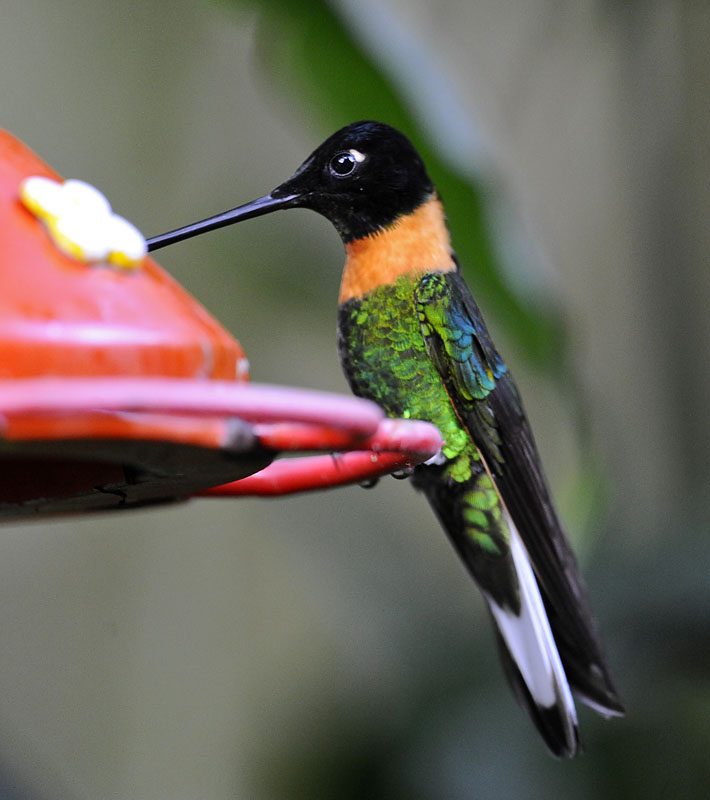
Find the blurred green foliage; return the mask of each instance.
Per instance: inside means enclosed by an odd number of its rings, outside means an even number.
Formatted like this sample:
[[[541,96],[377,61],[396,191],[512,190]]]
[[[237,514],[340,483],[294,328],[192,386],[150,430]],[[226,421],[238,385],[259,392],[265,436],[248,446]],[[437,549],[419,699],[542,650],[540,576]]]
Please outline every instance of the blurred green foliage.
[[[530,298],[521,299],[506,279],[487,213],[487,190],[482,181],[477,183],[453,169],[431,141],[385,73],[359,43],[328,2],[315,0],[304,3],[297,0],[232,0],[236,4],[257,6],[260,13],[257,44],[262,63],[276,86],[288,92],[292,103],[302,105],[304,114],[317,120],[323,136],[357,119],[373,119],[387,123],[405,132],[421,153],[433,180],[444,200],[456,250],[468,280],[483,304],[503,325],[515,345],[535,366],[558,371],[563,354],[563,326],[556,307]]]

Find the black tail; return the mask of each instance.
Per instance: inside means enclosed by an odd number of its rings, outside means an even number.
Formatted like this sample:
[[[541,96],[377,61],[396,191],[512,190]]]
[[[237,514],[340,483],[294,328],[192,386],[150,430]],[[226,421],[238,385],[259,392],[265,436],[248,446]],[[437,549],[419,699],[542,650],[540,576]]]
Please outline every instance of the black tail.
[[[488,604],[504,669],[518,701],[528,712],[545,742],[554,755],[572,757],[579,752],[580,743],[576,711],[565,669],[556,644],[536,578],[517,531],[505,512],[501,514],[499,524],[504,533],[505,551],[493,558],[476,543],[476,535],[466,511],[475,492],[477,480],[487,474],[479,464],[478,473],[469,481],[458,484],[441,478],[437,467],[420,468],[415,474],[414,485],[424,491],[447,534],[481,590]]]

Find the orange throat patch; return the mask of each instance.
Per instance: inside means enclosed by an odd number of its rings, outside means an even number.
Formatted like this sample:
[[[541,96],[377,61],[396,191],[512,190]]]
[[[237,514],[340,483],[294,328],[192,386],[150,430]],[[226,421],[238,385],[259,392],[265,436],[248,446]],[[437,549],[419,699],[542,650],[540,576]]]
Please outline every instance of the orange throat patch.
[[[434,195],[413,212],[402,217],[393,224],[375,233],[346,244],[346,262],[341,282],[339,304],[351,299],[361,297],[376,287],[392,283],[402,275],[436,270],[449,271],[456,269],[443,207],[438,197]]]

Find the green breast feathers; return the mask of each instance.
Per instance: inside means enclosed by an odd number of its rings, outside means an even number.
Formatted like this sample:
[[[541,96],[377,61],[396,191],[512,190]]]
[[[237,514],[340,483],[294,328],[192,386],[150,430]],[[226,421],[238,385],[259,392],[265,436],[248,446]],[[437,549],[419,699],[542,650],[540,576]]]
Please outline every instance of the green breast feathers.
[[[349,300],[339,307],[338,328],[338,348],[344,371],[355,394],[372,400],[382,407],[388,415],[430,421],[439,428],[445,441],[442,454],[450,461],[450,478],[462,482],[470,477],[470,460],[479,456],[457,414],[426,341],[434,335],[441,337],[462,362],[470,365],[475,331],[467,330],[465,324],[456,329],[456,320],[451,314],[449,274],[433,272],[423,275],[403,275],[393,284],[381,285],[362,297]],[[471,377],[461,382],[466,394],[482,398],[493,388],[495,376],[482,362]]]

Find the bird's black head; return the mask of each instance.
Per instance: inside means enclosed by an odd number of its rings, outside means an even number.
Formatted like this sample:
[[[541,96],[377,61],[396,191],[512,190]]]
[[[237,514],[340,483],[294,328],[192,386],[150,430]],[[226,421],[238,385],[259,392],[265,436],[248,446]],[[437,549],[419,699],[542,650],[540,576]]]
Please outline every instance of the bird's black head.
[[[399,217],[414,210],[432,194],[433,186],[420,156],[407,137],[392,127],[381,123],[364,121],[351,124],[333,134],[311,154],[291,178],[271,192],[272,198],[293,197],[292,205],[312,209],[329,219],[346,242],[372,233],[392,223]]]
[[[434,189],[420,156],[409,140],[397,130],[383,123],[363,121],[351,124],[333,134],[311,154],[291,178],[263,197],[223,213],[148,240],[148,249],[152,251],[167,245],[232,223],[286,208],[301,207],[313,209],[329,219],[346,242],[374,233],[415,209],[428,199]]]

